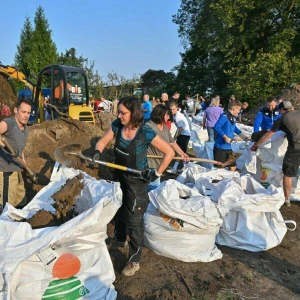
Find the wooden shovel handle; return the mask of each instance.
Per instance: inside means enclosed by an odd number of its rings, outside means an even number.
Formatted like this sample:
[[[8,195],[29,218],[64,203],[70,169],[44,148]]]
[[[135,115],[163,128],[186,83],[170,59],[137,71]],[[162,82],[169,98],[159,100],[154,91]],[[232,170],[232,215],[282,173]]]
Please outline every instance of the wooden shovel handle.
[[[31,169],[23,160],[23,159],[18,156],[12,158],[21,165],[24,169],[31,177],[35,176],[35,174]],[[5,137],[1,136],[1,140],[5,146],[12,155],[16,155],[16,152],[9,143],[6,139]]]
[[[190,157],[189,160],[192,161],[205,162],[212,163],[218,165],[222,165],[222,163],[218,161],[208,159],[200,158],[194,158]],[[149,155],[147,155],[148,158],[163,159],[163,156]],[[173,157],[172,160],[182,160],[182,158],[180,157]]]

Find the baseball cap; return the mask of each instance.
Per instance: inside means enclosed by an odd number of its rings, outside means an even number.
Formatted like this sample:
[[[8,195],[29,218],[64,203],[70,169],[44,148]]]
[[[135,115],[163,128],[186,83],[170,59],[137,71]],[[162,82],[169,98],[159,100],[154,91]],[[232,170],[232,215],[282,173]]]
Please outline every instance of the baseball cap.
[[[290,109],[294,108],[291,102],[289,101],[283,101],[278,105],[278,109]]]

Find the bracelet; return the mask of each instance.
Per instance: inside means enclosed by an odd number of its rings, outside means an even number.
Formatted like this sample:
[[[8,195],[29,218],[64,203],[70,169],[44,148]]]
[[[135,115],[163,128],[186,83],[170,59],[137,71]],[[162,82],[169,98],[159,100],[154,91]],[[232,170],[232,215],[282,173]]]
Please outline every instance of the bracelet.
[[[155,176],[160,177],[162,176],[162,173],[158,173],[156,169],[155,172]]]

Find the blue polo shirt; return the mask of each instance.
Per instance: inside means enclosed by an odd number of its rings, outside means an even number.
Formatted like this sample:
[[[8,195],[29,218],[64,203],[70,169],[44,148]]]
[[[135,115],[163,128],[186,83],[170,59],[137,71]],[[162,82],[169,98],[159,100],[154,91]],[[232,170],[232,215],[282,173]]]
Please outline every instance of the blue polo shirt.
[[[145,101],[142,106],[142,107],[143,110],[147,110],[147,112],[143,112],[144,114],[144,120],[150,120],[150,116],[152,111],[152,103],[148,100],[149,101]]]

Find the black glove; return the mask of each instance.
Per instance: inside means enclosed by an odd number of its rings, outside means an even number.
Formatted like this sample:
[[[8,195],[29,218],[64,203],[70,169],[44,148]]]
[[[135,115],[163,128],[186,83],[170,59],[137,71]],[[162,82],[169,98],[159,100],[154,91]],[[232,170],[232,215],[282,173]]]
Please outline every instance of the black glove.
[[[152,182],[154,181],[162,175],[160,174],[158,174],[156,170],[157,169],[146,169],[141,172],[142,178],[144,180],[148,182]]]
[[[100,160],[100,158],[102,154],[99,150],[95,150],[92,160],[90,163],[90,167],[92,168],[94,167],[96,163],[95,162],[96,160]]]

